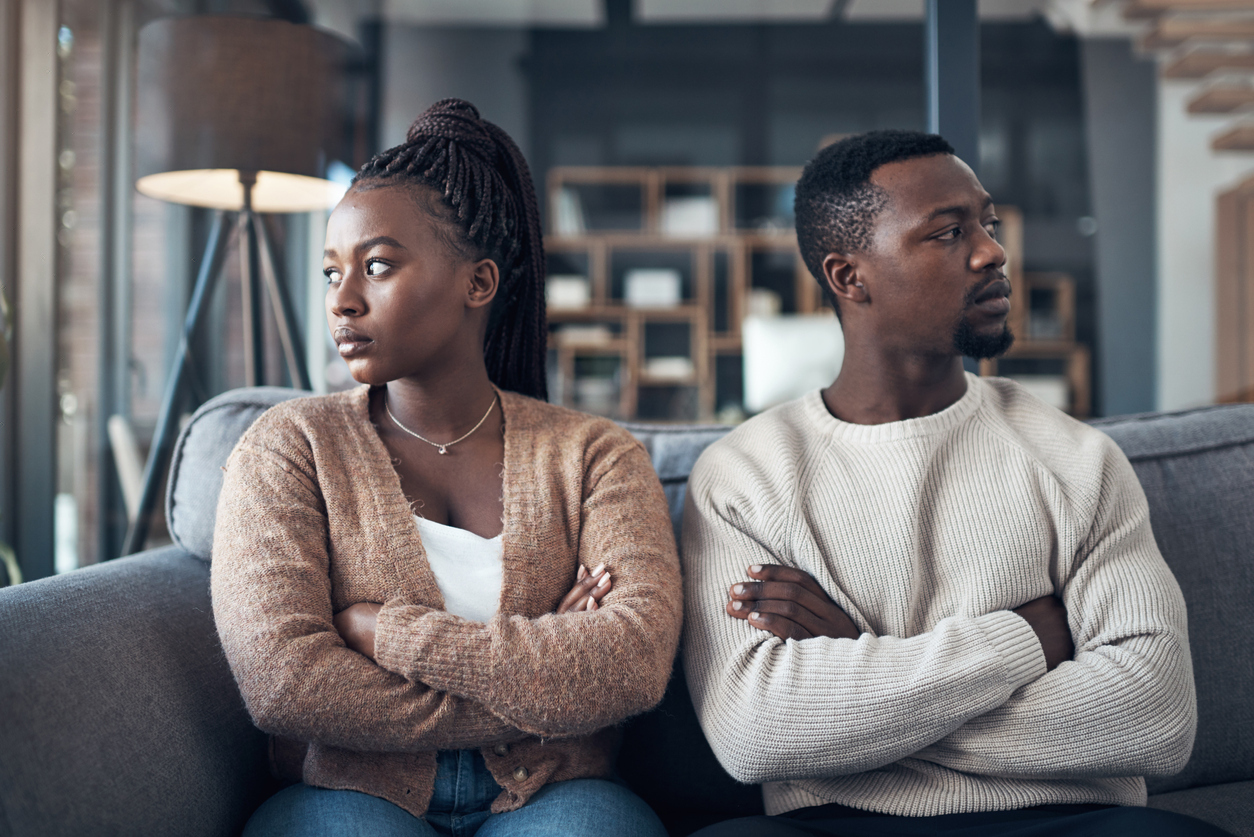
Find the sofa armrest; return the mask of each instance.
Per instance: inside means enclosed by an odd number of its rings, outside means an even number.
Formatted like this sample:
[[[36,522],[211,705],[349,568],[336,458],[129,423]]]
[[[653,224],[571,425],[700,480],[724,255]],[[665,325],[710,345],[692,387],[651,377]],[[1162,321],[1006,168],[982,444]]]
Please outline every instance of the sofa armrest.
[[[117,833],[200,835],[238,834],[250,813],[273,788],[267,772],[266,738],[252,725],[219,646],[210,608],[208,565],[174,546],[0,591],[0,817],[0,835]]]

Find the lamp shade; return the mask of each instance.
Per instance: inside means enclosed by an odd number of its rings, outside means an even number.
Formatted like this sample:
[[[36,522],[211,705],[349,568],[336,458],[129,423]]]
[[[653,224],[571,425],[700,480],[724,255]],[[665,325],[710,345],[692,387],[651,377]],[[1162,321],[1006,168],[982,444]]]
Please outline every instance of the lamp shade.
[[[260,212],[300,212],[332,206],[344,190],[323,177],[343,138],[345,70],[350,49],[347,43],[333,34],[307,26],[272,19],[222,16],[158,19],[148,24],[139,32],[137,110],[137,189],[148,196],[185,204],[232,210],[244,208],[244,188],[239,177],[256,177],[251,206]]]

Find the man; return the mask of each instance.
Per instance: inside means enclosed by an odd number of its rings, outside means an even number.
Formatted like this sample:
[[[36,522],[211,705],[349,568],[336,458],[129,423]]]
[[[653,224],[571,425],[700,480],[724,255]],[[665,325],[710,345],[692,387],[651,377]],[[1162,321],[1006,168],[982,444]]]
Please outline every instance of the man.
[[[1144,495],[1126,458],[1108,437],[1041,403],[1011,381],[965,375],[961,356],[992,357],[1009,348],[1009,292],[992,200],[942,137],[902,131],[881,131],[849,138],[825,149],[807,166],[797,187],[796,212],[800,251],[840,316],[846,349],[841,372],[831,386],[757,416],[708,449],[692,471],[684,533],[687,678],[702,727],[722,764],[739,781],[763,784],[767,816],[723,823],[700,832],[703,837],[835,834],[1223,834],[1198,820],[1145,808],[1145,775],[1179,772],[1190,754],[1197,716],[1182,597],[1152,538]]]

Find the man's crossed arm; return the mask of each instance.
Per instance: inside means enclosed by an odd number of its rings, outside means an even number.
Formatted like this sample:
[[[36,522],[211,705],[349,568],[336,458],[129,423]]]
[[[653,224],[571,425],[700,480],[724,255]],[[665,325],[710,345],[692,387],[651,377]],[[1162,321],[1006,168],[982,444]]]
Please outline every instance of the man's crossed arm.
[[[810,575],[800,570],[779,565],[753,565],[746,569],[750,580],[731,585],[726,611],[730,617],[746,620],[752,625],[785,640],[801,640],[823,636],[835,639],[857,639],[860,633],[852,621]],[[1037,598],[1012,611],[1025,619],[1036,634],[1045,656],[1047,670],[1051,671],[1064,661],[1072,659],[1074,648],[1067,622],[1066,608],[1057,597],[1051,595]]]

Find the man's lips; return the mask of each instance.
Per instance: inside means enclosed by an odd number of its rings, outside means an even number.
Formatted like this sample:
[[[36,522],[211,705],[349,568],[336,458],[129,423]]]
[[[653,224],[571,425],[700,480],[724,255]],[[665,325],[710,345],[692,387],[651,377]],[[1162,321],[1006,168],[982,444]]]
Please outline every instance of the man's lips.
[[[340,356],[346,358],[361,353],[373,343],[372,339],[347,327],[341,327],[333,330],[333,338],[336,343]]]
[[[1010,312],[1010,299],[1011,287],[1005,277],[992,282],[981,291],[973,300],[973,305],[983,312],[992,315],[1004,315]]]

